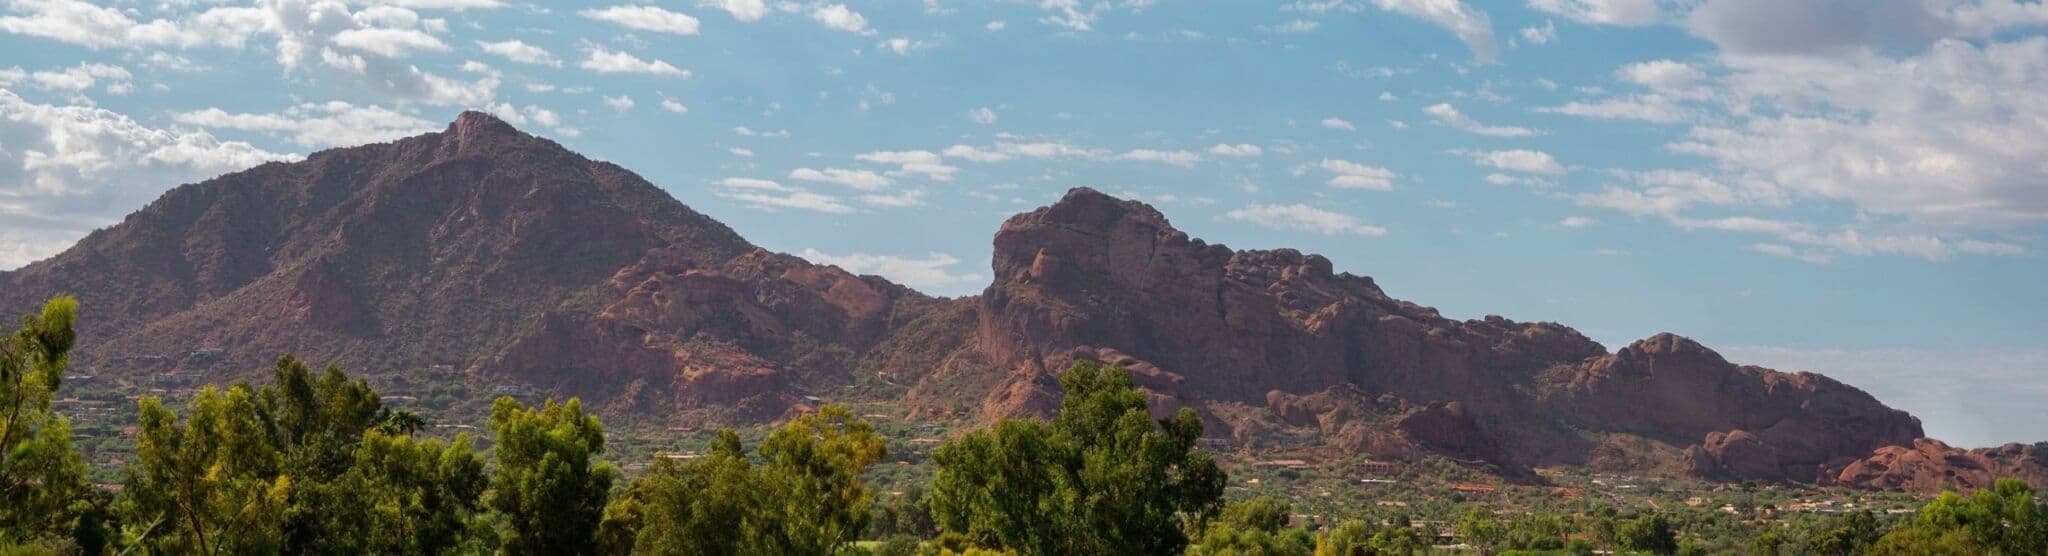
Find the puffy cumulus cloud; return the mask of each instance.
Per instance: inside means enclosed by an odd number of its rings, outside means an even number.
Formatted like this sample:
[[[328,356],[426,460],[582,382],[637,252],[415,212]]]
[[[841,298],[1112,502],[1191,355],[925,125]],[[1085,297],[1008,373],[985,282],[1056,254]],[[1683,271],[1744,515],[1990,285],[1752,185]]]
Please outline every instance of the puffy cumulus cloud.
[[[875,34],[874,30],[869,28],[866,18],[843,4],[820,4],[811,9],[809,14],[812,19],[828,29],[850,32],[865,35]]]
[[[97,63],[83,62],[75,66],[59,70],[39,71],[24,73],[18,69],[0,70],[0,85],[24,80],[42,89],[78,93],[102,84],[103,90],[111,94],[125,94],[133,91],[133,75],[123,67]]]
[[[1863,210],[1953,229],[2000,228],[2048,221],[2048,150],[2048,119],[2015,115],[2048,113],[2048,36],[1979,46],[1959,40],[1943,40],[1921,55],[1895,59],[1873,54],[1836,58],[1728,58],[1731,75],[1722,80],[1722,94],[1739,108],[1732,123],[1701,125],[1670,148],[1678,152],[1704,157],[1736,176],[1780,186],[1792,195],[1846,201]]]
[[[487,52],[514,62],[555,67],[562,67],[562,62],[545,49],[519,40],[508,40],[496,42],[477,41],[477,45]]]
[[[769,8],[764,0],[705,0],[698,5],[715,8],[728,12],[734,19],[744,22],[750,22],[757,21],[765,17],[769,12]]]
[[[1581,23],[1628,26],[1648,25],[1664,21],[1667,16],[1656,0],[1528,0],[1528,6],[1537,10],[1565,17]]]
[[[1382,191],[1393,190],[1392,180],[1398,175],[1388,169],[1339,159],[1324,159],[1317,165],[1332,175],[1327,184],[1333,187],[1348,189],[1360,189]]]
[[[602,47],[595,47],[589,53],[588,57],[579,65],[583,68],[601,73],[635,73],[672,76],[687,78],[691,76],[691,72],[676,67],[662,60],[643,60],[629,53],[609,50]]]
[[[359,106],[339,101],[323,103],[308,103],[297,105],[276,113],[230,113],[217,107],[173,114],[173,119],[179,123],[213,129],[230,129],[283,137],[297,145],[314,149],[389,141],[438,129],[435,123],[414,116],[378,106]]]
[[[172,186],[271,161],[294,159],[295,155],[268,152],[244,142],[224,141],[203,130],[158,129],[145,126],[119,113],[95,107],[38,104],[0,88],[0,166],[0,268],[12,268],[56,253],[93,229],[116,222],[122,214],[144,204]]]
[[[1472,153],[1473,160],[1482,165],[1503,170],[1546,175],[1560,175],[1566,173],[1566,168],[1557,162],[1552,155],[1542,151],[1523,149],[1485,151]]]
[[[1346,120],[1334,117],[1328,117],[1320,120],[1320,124],[1323,128],[1347,131],[1355,131],[1356,127],[1353,123]]]
[[[76,0],[24,0],[7,4],[10,15],[0,17],[0,31],[99,48],[243,48],[253,41],[273,40],[267,49],[287,74],[303,74],[330,84],[360,88],[398,102],[475,106],[491,101],[498,81],[492,75],[476,81],[459,81],[430,73],[402,60],[418,52],[437,52],[451,49],[436,36],[447,31],[446,19],[422,17],[415,9],[457,9],[497,7],[498,3],[469,0],[422,0],[352,4],[331,0],[265,0],[246,6],[211,6],[197,12],[140,21],[125,11]]]
[[[682,103],[673,99],[663,99],[659,104],[661,108],[669,112],[679,114],[684,114],[688,113],[688,108]]]
[[[1554,21],[1547,21],[1543,27],[1524,27],[1519,32],[1522,40],[1532,45],[1544,45],[1556,40],[1558,36]]]
[[[785,185],[771,180],[738,177],[724,179],[714,183],[713,194],[725,198],[731,199],[751,208],[772,211],[782,209],[803,210],[831,214],[845,214],[854,212],[853,208],[837,197],[812,192],[802,188]]]
[[[1109,8],[1107,2],[1098,2],[1084,6],[1082,0],[1041,0],[1038,7],[1051,13],[1040,18],[1041,23],[1080,32],[1091,31],[1101,14]]]
[[[927,253],[923,258],[891,255],[880,255],[857,252],[840,255],[829,254],[812,248],[808,248],[801,252],[800,256],[815,263],[835,266],[852,273],[877,275],[907,286],[924,289],[963,285],[978,285],[984,276],[974,273],[957,273],[951,269],[962,262],[958,258],[948,254],[937,252]]]
[[[1438,121],[1439,123],[1455,129],[1481,135],[1495,137],[1525,137],[1545,134],[1542,131],[1528,128],[1511,126],[1495,126],[1483,124],[1464,114],[1454,106],[1447,103],[1439,103],[1424,108],[1423,112]]]
[[[180,47],[217,46],[240,47],[247,36],[268,26],[267,15],[263,9],[240,7],[217,7],[183,19],[164,18],[139,21],[120,9],[99,6],[80,0],[14,0],[7,3],[8,15],[0,17],[0,31],[42,38],[94,48],[165,46]]]
[[[1330,235],[1384,236],[1387,232],[1386,228],[1368,224],[1353,216],[1312,207],[1303,204],[1271,205],[1254,204],[1229,211],[1224,216],[1229,219],[1253,224],[1277,230],[1309,232]]]
[[[692,16],[654,6],[640,5],[633,6],[622,5],[600,8],[579,10],[578,14],[586,18],[610,23],[637,30],[680,35],[697,35],[699,31],[699,20]]]
[[[797,168],[789,173],[789,178],[798,180],[836,184],[864,191],[877,191],[890,186],[893,182],[887,177],[868,170],[852,170],[828,167],[823,169]]]
[[[898,166],[898,169],[887,172],[890,176],[911,175],[919,175],[933,180],[946,181],[952,180],[958,168],[954,166],[946,165],[940,155],[926,150],[912,151],[879,151],[860,154],[855,157],[859,161]]]
[[[629,96],[625,95],[615,97],[611,96],[603,96],[602,100],[604,104],[619,112],[624,112],[633,108],[636,104],[634,100]]]
[[[1246,143],[1234,144],[1220,143],[1211,147],[1208,151],[1211,155],[1230,157],[1254,157],[1262,155],[1264,151],[1259,145]]]
[[[1380,9],[1421,19],[1450,31],[1466,44],[1476,58],[1482,61],[1493,61],[1497,53],[1491,23],[1487,15],[1457,0],[1372,0],[1373,4]]]
[[[1988,39],[2008,30],[2048,24],[2048,4],[2010,0],[1705,0],[1684,17],[1683,26],[1689,32],[1714,43],[1724,51],[1733,54],[1831,54],[1890,49],[1920,49],[1940,38]]]
[[[1617,70],[1616,75],[1620,79],[1660,91],[1673,91],[1691,88],[1707,77],[1703,71],[1690,65],[1666,59],[1627,64]]]

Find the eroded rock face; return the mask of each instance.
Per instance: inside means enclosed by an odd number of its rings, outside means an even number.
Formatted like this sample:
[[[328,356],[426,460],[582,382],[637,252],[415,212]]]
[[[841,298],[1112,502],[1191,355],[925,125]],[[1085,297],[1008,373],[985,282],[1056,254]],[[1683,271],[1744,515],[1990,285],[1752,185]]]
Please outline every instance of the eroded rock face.
[[[1905,491],[1932,494],[1948,490],[1966,491],[1990,487],[1999,478],[2017,478],[2028,482],[2037,490],[2048,486],[2048,442],[2029,444],[2012,443],[1997,447],[1968,450],[1952,447],[1934,439],[1918,438],[1909,445],[1881,447],[1868,455],[1831,470],[1827,483],[1861,488]]]
[[[1633,433],[1698,447],[1689,451],[1689,468],[1702,473],[1743,478],[1817,480],[1822,466],[1840,463],[1877,447],[1907,443],[1923,434],[1917,418],[1885,406],[1866,393],[1814,373],[1792,374],[1733,364],[1696,342],[1669,333],[1634,343],[1612,355],[1591,359],[1572,371],[1554,374],[1545,382],[1545,403],[1560,417],[1579,425]]]
[[[77,360],[84,366],[221,346],[230,355],[217,367],[258,373],[280,352],[376,374],[443,364],[554,396],[579,396],[616,416],[707,423],[761,423],[804,410],[803,397],[869,396],[868,401],[903,404],[922,419],[969,419],[1046,414],[1059,403],[1058,372],[1077,359],[1124,365],[1162,416],[1184,407],[1202,414],[1211,436],[1253,447],[1273,434],[1339,451],[1395,458],[1437,453],[1510,467],[1561,463],[1649,467],[1687,453],[1687,469],[1717,477],[1803,480],[1921,435],[1918,422],[1859,391],[1820,376],[1734,365],[1688,339],[1662,334],[1613,353],[1568,327],[1496,317],[1459,321],[1386,294],[1368,277],[1336,272],[1328,258],[1289,249],[1239,251],[1187,237],[1152,207],[1083,189],[1005,222],[994,238],[993,283],[978,297],[938,299],[868,276],[761,250],[628,171],[579,156],[482,113],[466,113],[441,132],[380,144],[331,150],[174,189],[148,207],[49,260],[0,274],[0,310],[19,315],[56,292],[76,293],[85,305]],[[1885,483],[1868,463],[1844,480]]]

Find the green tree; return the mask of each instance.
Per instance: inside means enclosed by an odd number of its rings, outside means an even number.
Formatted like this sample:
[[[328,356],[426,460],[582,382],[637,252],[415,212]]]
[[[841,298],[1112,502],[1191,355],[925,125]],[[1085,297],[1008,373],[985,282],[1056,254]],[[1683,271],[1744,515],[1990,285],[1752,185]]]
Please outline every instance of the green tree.
[[[1187,550],[1190,555],[1217,556],[1228,555],[1241,556],[1307,556],[1313,553],[1317,540],[1302,529],[1284,530],[1291,516],[1291,507],[1286,503],[1267,497],[1262,497],[1226,506],[1217,519],[1211,521],[1196,543]]]
[[[69,421],[50,408],[68,363],[68,353],[76,338],[73,327],[78,303],[73,297],[57,297],[46,302],[39,314],[24,316],[20,330],[0,340],[0,501],[0,541],[16,542],[70,532],[79,513],[73,506],[87,499],[89,488],[84,479],[86,468],[82,458],[72,445]]]
[[[1506,529],[1494,517],[1491,512],[1480,506],[1474,506],[1456,522],[1457,535],[1462,542],[1479,547],[1484,551],[1489,551],[1506,537]]]
[[[1202,432],[1201,419],[1189,408],[1172,418],[1155,422],[1150,418],[1145,398],[1121,368],[1086,361],[1076,363],[1059,380],[1066,393],[1057,417],[1049,424],[1025,420],[1007,420],[988,430],[973,432],[940,448],[934,455],[933,508],[943,530],[960,533],[981,546],[1013,549],[1023,554],[1129,553],[1158,554],[1180,552],[1188,543],[1187,531],[1198,531],[1220,508],[1225,476],[1212,458],[1195,444]]]
[[[876,504],[870,526],[871,537],[886,538],[905,536],[915,539],[928,539],[938,534],[938,527],[931,514],[924,486],[920,484],[905,486],[900,495],[893,496]]]
[[[1826,556],[1845,556],[1863,553],[1879,539],[1881,532],[1876,517],[1866,510],[1838,515],[1822,523],[1819,528],[1808,536],[1804,544],[1807,553]]]
[[[474,541],[485,478],[482,461],[463,436],[451,444],[386,434],[375,429],[391,417],[368,385],[331,366],[316,376],[305,364],[287,355],[273,368],[274,384],[256,387],[240,382],[224,390],[208,386],[191,402],[183,421],[154,397],[140,400],[137,457],[118,508],[136,543],[157,551],[186,553],[431,554],[446,552]]]
[[[1890,555],[1917,551],[1928,553],[1959,550],[2008,555],[2048,554],[2048,508],[2035,500],[2031,488],[2018,479],[1999,479],[1992,488],[1978,490],[1966,497],[1950,491],[1923,506],[1912,521],[1888,534],[1874,544]]]
[[[514,555],[542,554],[553,555],[593,553],[610,488],[617,474],[613,466],[600,458],[606,440],[598,417],[584,413],[580,400],[573,398],[561,405],[549,400],[542,408],[528,409],[510,397],[500,397],[493,405],[490,426],[497,438],[493,452],[496,464],[489,504],[503,519],[501,550]]]
[[[1346,520],[1317,537],[1314,556],[1372,556],[1377,553],[1370,543],[1372,536],[1371,528],[1364,522],[1356,520]]]
[[[1675,532],[1669,520],[1661,515],[1655,514],[1629,522],[1617,531],[1617,544],[1623,549],[1663,555],[1676,553],[1679,548]]]
[[[751,464],[736,434],[720,430],[705,456],[684,463],[664,458],[607,509],[606,538],[632,538],[633,552],[653,554],[732,554],[737,555],[834,554],[850,544],[868,525],[873,498],[860,475],[885,454],[886,441],[844,406],[834,404],[792,421],[770,434],[760,449],[761,465]]]

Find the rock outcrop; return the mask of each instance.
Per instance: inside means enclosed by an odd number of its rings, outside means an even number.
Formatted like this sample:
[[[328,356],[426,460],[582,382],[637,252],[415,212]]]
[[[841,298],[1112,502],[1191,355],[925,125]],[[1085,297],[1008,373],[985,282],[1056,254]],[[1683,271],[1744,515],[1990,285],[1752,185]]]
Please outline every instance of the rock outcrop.
[[[483,382],[518,385],[551,396],[580,396],[614,415],[687,423],[766,423],[807,409],[806,396],[894,403],[932,420],[1043,414],[1058,404],[1057,372],[1077,359],[1100,360],[1128,368],[1161,414],[1190,407],[1204,417],[1214,438],[1255,449],[1278,437],[1341,453],[1403,458],[1435,453],[1515,471],[1548,464],[1680,469],[1715,477],[1810,481],[1827,478],[1853,484],[1920,485],[1893,470],[1926,466],[1881,450],[1922,436],[1917,420],[1833,379],[1732,364],[1692,341],[1667,333],[1612,352],[1567,326],[1490,317],[1461,321],[1386,294],[1371,278],[1335,271],[1330,259],[1289,249],[1238,250],[1188,237],[1152,207],[1085,189],[1005,222],[994,237],[993,283],[978,297],[936,299],[881,279],[762,250],[633,174],[472,111],[442,131],[387,143],[324,151],[292,164],[274,163],[175,189],[118,225],[94,233],[61,255],[0,275],[0,310],[19,314],[49,295],[74,292],[85,304],[77,362],[116,375],[199,369],[212,381],[254,374],[285,351],[375,374],[447,364]],[[176,356],[200,347],[223,348],[227,356],[202,360]]]
[[[1838,466],[1825,483],[1861,488],[1903,491],[1931,494],[1948,490],[1967,491],[1990,487],[1998,478],[2017,478],[2028,482],[2036,489],[2048,488],[2048,442],[2029,444],[2012,443],[1997,447],[1966,450],[1949,446],[1935,439],[1919,438],[1906,445],[1881,447],[1866,457]]]

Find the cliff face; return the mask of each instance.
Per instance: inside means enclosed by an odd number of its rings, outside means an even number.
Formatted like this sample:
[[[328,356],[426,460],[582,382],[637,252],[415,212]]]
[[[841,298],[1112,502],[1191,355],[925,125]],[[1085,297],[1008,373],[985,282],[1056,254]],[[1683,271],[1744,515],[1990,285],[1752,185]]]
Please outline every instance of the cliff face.
[[[201,370],[214,380],[251,374],[285,351],[375,374],[446,364],[494,382],[519,383],[555,396],[579,395],[613,412],[687,423],[765,423],[805,409],[807,395],[902,404],[927,417],[973,419],[1043,413],[1057,403],[1056,372],[1080,358],[1126,366],[1162,414],[1187,406],[1202,414],[1216,437],[1257,447],[1279,437],[1304,438],[1333,452],[1402,458],[1433,452],[1515,473],[1548,463],[1681,470],[1717,477],[1816,480],[1886,446],[1907,444],[1922,434],[1917,420],[1825,377],[1734,365],[1688,339],[1662,334],[1613,353],[1566,326],[1491,318],[1461,321],[1389,296],[1369,278],[1335,271],[1327,258],[1291,250],[1239,251],[1189,238],[1152,207],[1077,188],[1055,204],[1010,218],[994,236],[993,283],[980,296],[941,300],[868,276],[762,250],[622,168],[582,157],[481,113],[466,113],[444,131],[389,143],[320,152],[299,163],[268,165],[175,189],[115,227],[98,231],[57,257],[0,276],[0,308],[18,314],[50,294],[75,292],[87,310],[78,362],[118,374]],[[185,357],[201,347],[225,348],[225,359]]]
[[[1389,297],[1369,278],[1334,272],[1328,259],[1291,250],[1239,251],[1189,238],[1149,206],[1079,188],[1051,206],[1011,218],[995,236],[994,282],[978,301],[977,355],[1006,374],[1007,385],[993,389],[985,408],[999,414],[1048,408],[1058,394],[1049,376],[1075,358],[1097,359],[1126,365],[1168,407],[1200,408],[1222,432],[1245,439],[1276,427],[1310,426],[1338,446],[1396,456],[1431,451],[1506,466],[1592,463],[1607,434],[1640,437],[1684,451],[1684,468],[1700,475],[1813,481],[1825,465],[1837,465],[1877,447],[1905,443],[1922,434],[1917,420],[1841,383],[1813,374],[1790,374],[1730,363],[1691,340],[1663,333],[1611,354],[1576,331],[1554,323],[1519,323],[1496,317],[1462,322],[1444,318],[1432,309]]]

